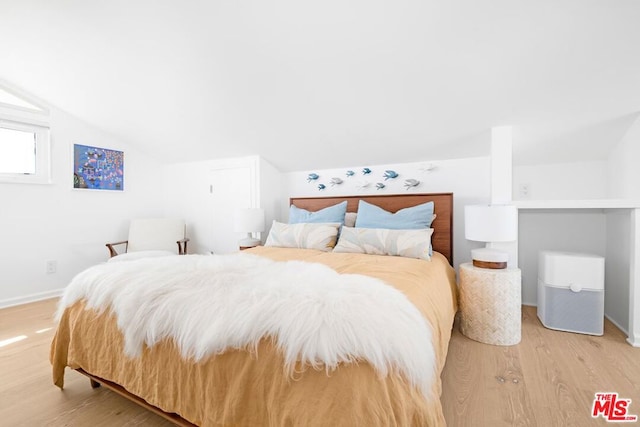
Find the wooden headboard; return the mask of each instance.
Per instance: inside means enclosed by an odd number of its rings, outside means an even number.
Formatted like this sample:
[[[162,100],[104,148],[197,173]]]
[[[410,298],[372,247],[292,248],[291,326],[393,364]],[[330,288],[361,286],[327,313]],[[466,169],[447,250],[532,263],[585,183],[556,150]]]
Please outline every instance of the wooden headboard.
[[[433,249],[446,257],[451,265],[453,265],[453,193],[435,193],[431,194],[374,195],[323,197],[290,198],[290,203],[300,208],[312,211],[316,211],[326,207],[331,206],[346,200],[348,203],[347,212],[357,212],[359,200],[363,200],[391,212],[395,212],[401,209],[414,206],[431,201],[434,201],[434,211],[437,216],[432,225],[434,232],[432,238]]]

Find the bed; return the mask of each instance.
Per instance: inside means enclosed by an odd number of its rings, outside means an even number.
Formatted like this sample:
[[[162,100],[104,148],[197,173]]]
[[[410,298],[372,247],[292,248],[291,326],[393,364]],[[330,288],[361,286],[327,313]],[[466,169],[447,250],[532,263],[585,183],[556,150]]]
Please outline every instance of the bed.
[[[434,201],[436,215],[432,225],[433,254],[430,261],[390,256],[326,252],[308,249],[257,247],[232,256],[229,262],[258,258],[270,269],[284,265],[325,266],[342,278],[359,278],[364,275],[408,299],[411,306],[428,325],[430,334],[427,344],[432,346],[434,376],[426,383],[416,383],[406,371],[390,363],[388,371],[383,372],[386,365],[359,355],[339,360],[331,369],[321,363],[308,363],[300,356],[291,357],[273,337],[262,337],[252,345],[237,345],[196,358],[185,356],[184,347],[173,339],[159,337],[150,345],[142,345],[133,358],[129,352],[130,338],[116,314],[117,310],[90,308],[90,300],[80,298],[60,311],[60,321],[51,348],[54,384],[63,388],[65,367],[69,367],[89,377],[93,387],[103,385],[182,426],[254,425],[436,426],[445,425],[439,398],[441,390],[440,374],[445,362],[454,316],[457,309],[455,279],[452,263],[452,193],[375,196],[312,198],[292,198],[291,203],[310,212],[347,200],[348,212],[355,212],[361,199],[393,212],[429,201]],[[363,310],[363,316],[371,316],[371,325],[384,318],[384,314]],[[160,268],[154,261],[134,261],[148,269]],[[380,351],[403,357],[402,350],[382,347]],[[216,257],[200,256],[193,259],[194,265]],[[403,338],[404,334],[397,331],[384,343]],[[188,289],[190,284],[183,281],[180,285]],[[350,304],[360,303],[355,299]]]

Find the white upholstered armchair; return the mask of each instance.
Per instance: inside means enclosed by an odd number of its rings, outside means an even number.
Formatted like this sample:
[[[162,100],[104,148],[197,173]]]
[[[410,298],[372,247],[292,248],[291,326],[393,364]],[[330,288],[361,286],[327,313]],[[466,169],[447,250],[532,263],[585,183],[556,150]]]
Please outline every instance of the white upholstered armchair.
[[[124,253],[131,254],[135,253],[137,257],[165,255],[174,254],[183,255],[187,253],[187,243],[189,239],[185,237],[186,231],[185,221],[180,219],[166,219],[136,219],[131,221],[127,240],[123,241],[106,244],[112,258],[120,254],[115,250],[114,246],[125,245]]]

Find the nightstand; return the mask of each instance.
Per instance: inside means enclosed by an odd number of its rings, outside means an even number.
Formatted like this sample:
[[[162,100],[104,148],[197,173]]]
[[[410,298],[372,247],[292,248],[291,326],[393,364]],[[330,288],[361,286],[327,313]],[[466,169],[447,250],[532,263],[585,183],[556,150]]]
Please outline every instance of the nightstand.
[[[463,263],[459,267],[460,330],[465,336],[480,342],[496,345],[513,345],[519,343],[521,339],[521,273],[519,269],[488,269],[475,267],[470,263]]]

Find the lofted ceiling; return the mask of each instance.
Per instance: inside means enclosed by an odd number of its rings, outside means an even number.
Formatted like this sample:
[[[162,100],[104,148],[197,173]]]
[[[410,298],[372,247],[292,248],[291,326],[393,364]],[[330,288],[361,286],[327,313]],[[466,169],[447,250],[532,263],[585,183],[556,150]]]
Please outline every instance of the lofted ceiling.
[[[483,0],[354,0],[301,1],[297,0],[196,1],[136,0],[0,0],[0,78],[167,162],[195,160],[259,154],[283,171],[488,155],[491,126],[513,124],[515,164],[527,164],[606,159],[609,151],[620,139],[640,112],[640,2],[636,0]]]

